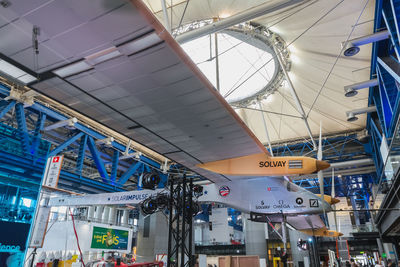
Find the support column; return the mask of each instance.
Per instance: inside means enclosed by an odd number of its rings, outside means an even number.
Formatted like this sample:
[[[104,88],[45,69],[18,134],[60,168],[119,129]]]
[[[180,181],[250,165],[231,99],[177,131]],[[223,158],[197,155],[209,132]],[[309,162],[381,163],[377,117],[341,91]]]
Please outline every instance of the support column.
[[[89,206],[88,208],[88,212],[87,217],[88,221],[91,221],[95,219],[95,206]]]
[[[127,226],[129,222],[129,210],[125,209],[124,211],[123,209],[123,215],[121,223],[123,226]]]
[[[140,215],[138,223],[137,250],[137,256],[138,262],[143,262],[154,261],[156,254],[167,254],[168,248],[168,224],[167,217],[160,212],[158,212],[148,216],[144,216]]]
[[[104,208],[104,206],[97,206],[96,208],[95,217],[95,221],[98,222],[102,222],[102,216]]]
[[[309,237],[309,236],[299,231],[293,230],[295,231],[291,230],[288,229],[291,248],[292,254],[292,258],[294,266],[300,266],[300,262],[302,262],[303,263],[305,267],[310,267],[311,255],[310,251],[309,250],[305,251],[299,250],[297,248],[297,243],[299,239],[303,240],[308,241]]]
[[[114,225],[116,224],[117,214],[117,209],[114,207],[110,207],[109,216],[108,223]]]
[[[103,214],[102,219],[102,223],[108,223],[109,221],[110,207],[106,206],[105,205]]]
[[[377,241],[378,249],[380,256],[384,255],[382,254],[385,253],[383,245],[381,238],[377,238],[376,241]],[[384,266],[386,267],[388,265],[387,260],[386,258],[383,258],[384,262]]]
[[[244,226],[245,238],[246,255],[257,255],[261,258],[266,259],[267,257],[267,251],[265,233],[265,223],[255,222],[248,220],[250,217],[247,213],[245,216]]]

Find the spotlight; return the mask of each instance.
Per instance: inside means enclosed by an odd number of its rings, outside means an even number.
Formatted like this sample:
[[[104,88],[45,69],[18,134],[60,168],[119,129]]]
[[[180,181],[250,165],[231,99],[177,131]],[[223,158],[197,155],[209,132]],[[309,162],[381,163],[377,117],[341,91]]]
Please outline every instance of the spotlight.
[[[378,79],[374,78],[376,79],[372,79],[355,83],[354,84],[346,85],[344,88],[344,92],[346,97],[352,97],[358,94],[358,90],[366,88],[374,87],[378,85]]]
[[[349,122],[353,122],[358,120],[358,116],[357,118],[354,113],[350,112],[348,112],[347,115],[347,121]]]
[[[190,203],[191,202],[187,201],[185,203],[186,215],[186,220],[189,221],[190,221],[192,217],[194,217],[200,213],[201,209],[200,205],[196,202],[193,202],[192,200],[192,208],[190,211]]]
[[[355,90],[351,88],[346,88],[345,91],[345,96],[348,97],[352,97],[358,94],[359,93]]]
[[[156,197],[157,207],[159,209],[164,209],[168,207],[169,201],[169,196],[166,194],[161,194]]]
[[[367,35],[350,40],[346,41],[348,42],[343,42],[342,45],[343,47],[345,44],[344,51],[344,55],[350,57],[348,56],[353,56],[357,54],[360,50],[360,46],[370,43],[377,42],[386,39],[388,39],[390,35],[388,31],[386,30]]]
[[[149,189],[154,190],[157,186],[160,181],[161,180],[159,175],[156,173],[147,173],[143,175],[142,182],[142,187],[146,189]]]
[[[155,213],[157,210],[157,202],[156,200],[152,198],[149,198],[141,202],[140,206],[141,210],[144,215],[149,215]]]
[[[349,47],[345,49],[344,54],[344,55],[348,57],[356,55],[360,50],[360,48],[356,46],[349,46]],[[351,42],[350,45],[352,45]]]
[[[297,246],[300,251],[303,251],[308,250],[309,245],[308,245],[307,241],[300,239],[299,239],[297,243]]]
[[[199,185],[194,185],[193,188],[193,192],[195,196],[195,197],[199,197],[203,195],[203,186]]]
[[[369,107],[357,109],[351,110],[346,112],[347,120],[348,122],[352,122],[358,120],[358,117],[357,119],[356,115],[368,113],[376,112],[376,107],[374,106],[369,106]]]

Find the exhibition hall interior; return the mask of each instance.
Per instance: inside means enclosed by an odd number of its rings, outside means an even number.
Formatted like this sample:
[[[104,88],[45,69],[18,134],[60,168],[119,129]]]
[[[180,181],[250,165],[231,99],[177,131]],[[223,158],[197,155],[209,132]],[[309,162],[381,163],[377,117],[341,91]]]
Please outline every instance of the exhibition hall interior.
[[[0,0],[0,267],[335,267],[400,266],[400,0]]]

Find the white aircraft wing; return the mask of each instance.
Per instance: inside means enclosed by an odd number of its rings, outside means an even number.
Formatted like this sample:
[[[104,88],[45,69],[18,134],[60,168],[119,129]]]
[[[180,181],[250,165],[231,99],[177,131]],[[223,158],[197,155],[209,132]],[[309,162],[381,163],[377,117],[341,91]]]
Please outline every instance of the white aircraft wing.
[[[295,216],[288,216],[287,219],[287,223],[297,230],[320,229],[319,228],[325,227],[325,225],[319,215],[299,215]]]
[[[101,205],[138,205],[139,203],[152,196],[155,196],[160,193],[164,191],[163,189],[158,189],[154,190],[141,190],[122,192],[110,193],[94,194],[90,194],[78,196],[59,196],[50,198],[48,206],[78,206]]]
[[[15,1],[9,7],[0,9],[1,39],[6,41],[0,43],[1,58],[24,67],[30,73],[39,73],[39,81],[31,82],[30,87],[51,98],[79,112],[173,160],[193,170],[214,182],[229,181],[228,177],[197,168],[195,164],[263,152],[268,153],[264,147],[202,73],[142,1],[136,0],[129,1],[117,0],[94,1],[90,0],[74,1],[42,1]],[[39,27],[37,63],[34,59],[35,52],[32,43],[32,32],[35,27]]]

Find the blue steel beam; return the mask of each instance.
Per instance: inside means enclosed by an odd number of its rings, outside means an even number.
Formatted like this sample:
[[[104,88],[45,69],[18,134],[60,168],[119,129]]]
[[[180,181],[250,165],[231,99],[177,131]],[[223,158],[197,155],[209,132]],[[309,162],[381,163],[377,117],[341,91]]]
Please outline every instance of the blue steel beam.
[[[117,174],[118,167],[119,163],[119,151],[115,150],[114,150],[112,160],[111,178],[111,179],[114,183],[115,182]]]
[[[77,172],[80,176],[82,173],[83,166],[85,155],[87,143],[87,140],[88,136],[86,135],[84,135],[81,139],[78,153],[76,169]]]
[[[15,155],[12,153],[8,153],[0,149],[0,164],[7,164],[9,169],[16,168],[20,168],[25,170],[40,181],[42,175],[42,171],[46,162],[43,158],[39,159],[36,163],[36,165],[32,165],[32,161],[28,158]],[[121,187],[103,183],[89,178],[80,176],[64,170],[61,170],[60,176],[60,180],[63,180],[84,186],[86,186],[109,192],[122,191],[124,190]]]
[[[30,151],[33,156],[36,156],[36,153],[41,140],[41,130],[43,129],[46,118],[46,114],[42,113],[38,116],[33,134],[33,139],[31,147],[31,151]]]
[[[64,142],[50,152],[48,156],[51,157],[56,155],[66,148],[72,144],[84,135],[84,133],[80,132],[74,136]]]
[[[131,176],[144,164],[140,162],[135,162],[137,163],[133,163],[129,168],[120,178],[117,184],[124,185]]]
[[[21,143],[24,152],[28,154],[30,145],[29,144],[29,139],[27,127],[26,123],[25,114],[24,108],[22,103],[17,103],[15,106],[15,113],[19,131],[18,132],[19,137],[20,135]]]
[[[379,91],[380,101],[381,105],[380,105],[383,116],[383,123],[384,121],[383,127],[385,135],[388,136],[388,131],[393,117],[393,113],[388,96],[387,91],[390,89],[385,86],[385,84],[384,79],[383,79],[381,71],[379,67],[377,67],[377,71],[379,84]]]
[[[377,72],[380,79],[380,89],[384,88],[384,91],[381,90],[381,97],[386,96],[387,100],[385,102],[388,107],[385,108],[390,112],[390,121],[386,122],[386,135],[391,137],[395,128],[397,122],[397,118],[399,114],[399,106],[400,94],[399,90],[400,78],[400,65],[398,61],[392,57],[379,58],[378,56],[377,63]],[[382,109],[384,106],[384,101],[382,101]]]
[[[65,116],[56,111],[53,110],[38,103],[35,104],[27,108],[27,111],[33,111],[37,114],[44,114],[48,120],[56,121],[69,119]],[[106,170],[104,166],[104,163],[101,159],[101,152],[97,150],[95,145],[91,145],[91,153],[101,176],[104,182],[108,182],[110,179]],[[94,139],[103,139],[108,137],[80,123],[75,124],[76,129],[86,134]],[[139,161],[145,164],[148,170],[154,169],[159,171],[161,164],[145,156],[141,156]],[[126,147],[120,143],[114,141],[111,145],[112,148],[117,151],[125,151]],[[4,97],[9,95],[10,88],[0,83],[0,94]],[[83,166],[83,161],[77,161],[77,167],[79,174],[81,169],[79,166]],[[128,153],[132,153],[136,152],[135,150],[129,149]],[[12,108],[12,104],[7,104],[10,110]],[[19,127],[26,130],[26,121],[25,126]],[[31,149],[35,146],[33,143]],[[83,157],[78,159],[83,160]],[[37,131],[38,133],[41,131]],[[54,150],[52,154],[55,152]]]
[[[110,183],[110,179],[107,172],[103,161],[100,156],[99,151],[98,151],[94,140],[92,136],[88,136],[88,147],[91,153],[96,166],[101,177],[103,182],[106,183]]]
[[[38,103],[33,104],[31,108],[39,112],[43,112],[47,114],[48,116],[60,121],[64,120],[69,119],[69,118],[57,112]],[[78,122],[78,123],[74,124],[76,129],[81,131],[98,140],[107,138],[108,137],[104,135]],[[154,168],[159,169],[161,165],[157,162],[149,158],[142,156],[140,160],[147,164],[148,164]],[[111,147],[122,152],[126,151],[126,146],[119,143],[115,141],[111,142]],[[135,150],[131,149],[129,149],[128,153],[131,154],[136,152]]]
[[[67,117],[58,112],[38,103],[34,104],[27,109],[35,110],[33,111],[40,113],[45,113],[48,117],[56,120],[61,121],[69,119],[69,117]],[[89,135],[96,139],[104,139],[108,137],[78,122],[75,124],[75,128]],[[154,168],[159,169],[161,164],[149,158],[144,156],[142,156],[140,160]],[[111,143],[111,147],[121,152],[126,152],[126,146],[118,142],[114,141]],[[0,92],[4,97],[9,95],[10,88],[5,85],[0,83]],[[131,154],[136,152],[135,150],[129,149],[128,153]]]
[[[0,112],[0,119],[9,111],[15,106],[16,102],[17,101],[14,100],[10,101],[7,103],[3,103],[5,104],[2,108]],[[6,101],[1,101],[4,102],[8,102]]]
[[[399,10],[397,10],[399,5],[398,1],[389,0],[385,0],[383,1],[382,10],[382,15],[385,22],[386,26],[390,32],[392,45],[394,46],[397,57],[400,57],[400,50],[399,35],[398,20],[400,16],[399,14]]]
[[[324,160],[328,160],[331,162],[337,161],[341,161],[345,159],[356,157],[366,156],[368,154],[363,149],[363,145],[357,138],[355,134],[351,134],[353,135],[348,135],[325,138],[323,142],[324,151],[329,153],[324,153]],[[316,156],[316,151],[311,147],[310,147],[308,142],[300,142],[302,143],[287,144],[280,146],[273,147],[274,155],[287,156],[302,155],[306,154],[311,157]],[[355,151],[352,148],[351,152],[346,152],[346,148],[349,146],[356,146],[358,145],[360,146],[360,150]]]

